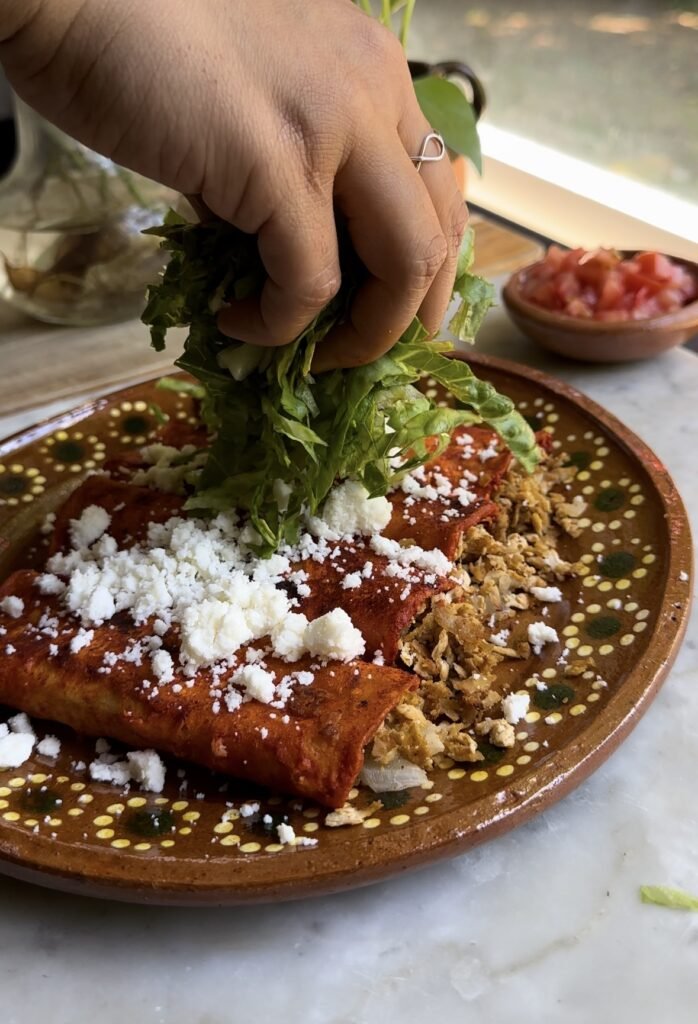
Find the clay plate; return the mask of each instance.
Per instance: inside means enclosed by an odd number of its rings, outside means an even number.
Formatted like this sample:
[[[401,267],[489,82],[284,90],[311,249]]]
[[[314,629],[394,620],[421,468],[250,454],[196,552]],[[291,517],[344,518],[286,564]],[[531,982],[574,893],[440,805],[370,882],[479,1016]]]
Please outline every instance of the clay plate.
[[[605,760],[631,730],[654,697],[677,652],[686,625],[691,587],[691,542],[685,511],[668,473],[651,451],[617,420],[573,389],[540,373],[480,356],[471,359],[478,373],[512,396],[536,428],[549,430],[578,467],[578,488],[589,502],[581,538],[564,542],[562,554],[585,562],[585,575],[564,585],[565,602],[551,607],[551,620],[575,658],[593,658],[596,668],[572,679],[561,676],[555,652],[515,665],[517,687],[524,687],[532,671],[543,673],[548,690],[531,689],[531,708],[512,751],[485,749],[486,760],[474,765],[453,765],[432,773],[433,788],[386,795],[381,806],[357,827],[329,829],[319,807],[262,792],[187,766],[188,791],[179,792],[178,763],[169,761],[166,788],[161,797],[93,783],[74,763],[90,760],[95,745],[56,725],[45,725],[63,740],[57,761],[35,756],[20,769],[0,772],[0,870],[12,876],[69,891],[136,902],[195,904],[230,904],[316,895],[362,885],[464,850],[515,827],[568,793]],[[0,445],[0,573],[25,563],[40,522],[81,475],[111,455],[143,444],[156,425],[150,406],[152,399],[182,420],[192,415],[187,400],[147,384],[114,394],[35,427]],[[279,846],[275,831],[258,820],[222,819],[227,806],[252,798],[277,822],[286,813],[297,834],[318,838],[315,848]],[[352,791],[359,808],[376,799],[372,794]]]

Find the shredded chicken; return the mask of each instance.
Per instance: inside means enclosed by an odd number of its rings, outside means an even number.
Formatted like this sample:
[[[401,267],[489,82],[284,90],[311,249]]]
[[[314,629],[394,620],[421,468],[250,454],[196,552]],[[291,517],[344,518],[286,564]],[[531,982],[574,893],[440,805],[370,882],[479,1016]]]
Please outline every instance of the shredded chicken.
[[[401,641],[401,660],[421,678],[421,684],[386,719],[374,739],[371,755],[385,766],[399,755],[427,770],[447,759],[471,763],[482,759],[475,736],[486,737],[493,745],[508,749],[515,744],[515,730],[496,714],[510,686],[503,663],[529,658],[531,650],[526,631],[532,613],[540,617],[544,607],[531,593],[532,588],[549,587],[577,573],[580,567],[565,560],[558,547],[565,534],[575,538],[587,504],[580,495],[569,495],[575,469],[562,466],[561,458],[548,458],[531,476],[513,468],[504,478],[497,498],[498,516],[492,523],[472,527],[465,536],[460,558],[459,585],[446,594],[435,597],[421,619],[406,632]],[[565,676],[581,674],[593,663],[581,658],[564,667]]]

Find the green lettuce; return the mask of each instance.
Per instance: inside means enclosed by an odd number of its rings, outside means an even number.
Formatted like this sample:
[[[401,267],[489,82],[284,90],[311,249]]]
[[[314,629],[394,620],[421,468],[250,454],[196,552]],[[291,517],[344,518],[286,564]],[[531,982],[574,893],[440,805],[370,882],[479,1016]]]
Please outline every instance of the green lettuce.
[[[369,365],[315,375],[309,372],[315,348],[335,325],[345,319],[362,273],[347,244],[342,244],[342,288],[294,342],[282,348],[258,348],[233,341],[218,330],[215,317],[224,301],[252,294],[260,288],[265,276],[254,239],[221,220],[191,225],[172,213],[163,225],[148,232],[160,236],[171,257],[160,282],[150,287],[143,320],[150,328],[153,347],[163,350],[169,328],[183,326],[190,328],[177,364],[199,382],[203,418],[212,436],[206,464],[186,508],[210,514],[234,507],[247,511],[261,539],[258,552],[269,555],[284,541],[292,543],[298,537],[303,509],[315,515],[336,479],[359,478],[372,496],[384,495],[404,472],[425,462],[432,453],[426,439],[436,437],[441,451],[457,425],[483,423],[495,429],[526,469],[532,469],[540,458],[533,433],[509,399],[498,394],[492,385],[477,379],[465,362],[449,358],[451,342],[432,343],[417,318],[390,352]],[[451,325],[457,338],[471,337],[492,301],[491,287],[471,273],[472,232],[467,235],[456,284],[460,305]],[[433,378],[456,398],[456,408],[441,408],[414,386],[424,377]],[[277,480],[291,487],[287,506],[279,508]],[[408,461],[396,469],[396,455]],[[183,384],[189,394],[198,385]],[[234,366],[238,380],[226,366]]]
[[[698,911],[698,897],[692,895],[679,889],[662,886],[641,886],[639,891],[642,902],[679,910]]]

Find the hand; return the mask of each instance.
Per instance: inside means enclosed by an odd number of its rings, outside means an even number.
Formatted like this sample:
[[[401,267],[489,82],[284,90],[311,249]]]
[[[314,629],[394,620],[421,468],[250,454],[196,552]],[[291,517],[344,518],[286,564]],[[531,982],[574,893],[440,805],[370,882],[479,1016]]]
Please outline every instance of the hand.
[[[335,209],[340,210],[368,277],[354,299],[349,322],[335,329],[317,351],[315,370],[368,363],[391,348],[417,313],[430,332],[438,330],[450,297],[467,213],[448,161],[424,164],[418,175],[412,160],[430,128],[418,106],[403,53],[396,38],[346,0],[65,0],[27,0],[18,14],[16,0],[0,0],[0,59],[15,90],[47,118],[84,143],[128,167],[184,193],[201,195],[211,211],[247,232],[255,233],[268,278],[259,298],[237,302],[220,313],[219,326],[227,334],[255,344],[278,345],[290,342],[334,295],[340,284]]]

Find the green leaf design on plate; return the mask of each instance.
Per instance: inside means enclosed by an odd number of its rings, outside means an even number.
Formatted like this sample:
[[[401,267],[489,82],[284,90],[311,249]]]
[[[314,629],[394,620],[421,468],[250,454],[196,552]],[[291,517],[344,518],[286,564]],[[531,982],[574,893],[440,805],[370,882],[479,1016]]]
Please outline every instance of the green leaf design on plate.
[[[544,426],[544,418],[541,414],[538,413],[534,414],[524,416],[524,418],[533,431],[539,431]]]
[[[40,814],[47,814],[53,811],[61,805],[62,801],[59,793],[49,789],[42,790],[27,790],[23,796],[22,805],[23,809]]]
[[[569,454],[566,464],[568,466],[574,466],[581,470],[587,469],[592,460],[591,452],[580,450]]]
[[[587,623],[585,630],[592,637],[596,639],[605,639],[615,635],[621,628],[621,624],[620,620],[612,616],[598,616]]]
[[[405,789],[400,791],[376,793],[376,798],[381,801],[384,809],[389,810],[397,809],[405,805],[412,797],[412,789]]]
[[[629,552],[623,551],[614,552],[602,558],[599,563],[598,570],[601,575],[613,579],[617,579],[622,577],[629,573],[636,566],[636,557]]]
[[[565,705],[574,699],[575,695],[574,689],[566,684],[559,683],[555,684],[551,684],[544,690],[533,689],[532,694],[532,701],[535,706],[543,710],[553,710]]]
[[[449,149],[469,158],[481,174],[482,168],[481,153],[473,108],[462,91],[452,82],[437,76],[429,76],[413,80],[413,86],[422,111],[433,130],[441,134]]]
[[[620,488],[611,486],[603,489],[598,494],[594,503],[597,509],[604,512],[611,512],[619,509],[626,503],[626,493]]]
[[[68,464],[80,462],[86,453],[84,447],[78,442],[71,440],[66,440],[57,443],[53,448],[51,453],[56,461]]]
[[[167,810],[150,810],[144,809],[133,812],[125,818],[124,825],[131,832],[142,837],[153,837],[173,832],[175,825],[173,813]]]
[[[498,763],[505,755],[506,751],[505,749],[494,745],[484,738],[480,738],[477,745],[486,763],[493,764]]]

